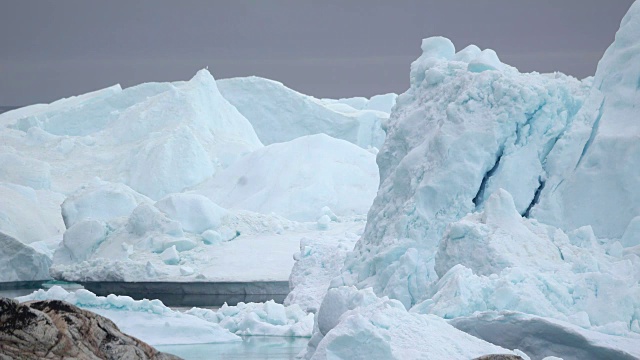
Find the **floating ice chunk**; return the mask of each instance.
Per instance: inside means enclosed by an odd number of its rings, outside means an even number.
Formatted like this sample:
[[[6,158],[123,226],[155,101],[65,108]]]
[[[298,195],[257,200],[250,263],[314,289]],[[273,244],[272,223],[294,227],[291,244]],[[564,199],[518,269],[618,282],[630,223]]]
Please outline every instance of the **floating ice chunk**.
[[[177,265],[180,261],[180,256],[177,250],[175,245],[174,245],[164,250],[160,255],[160,257],[165,264],[170,265]]]
[[[222,222],[222,218],[227,215],[227,211],[214,203],[204,196],[197,194],[171,194],[156,202],[155,206],[172,219],[179,222],[182,226],[183,230],[194,233],[201,233],[206,230],[218,228]]]
[[[310,337],[312,332],[314,315],[305,313],[298,305],[284,306],[271,300],[264,303],[245,303],[241,302],[236,306],[229,306],[225,304],[217,311],[205,309],[193,308],[185,313],[219,325],[233,333],[241,335],[277,336],[294,337]]]
[[[467,67],[468,71],[477,73],[489,70],[496,70],[500,71],[504,68],[504,64],[500,62],[498,56],[494,50],[490,49],[485,49],[472,60],[469,63]]]
[[[375,303],[378,299],[371,289],[358,290],[354,287],[340,287],[331,289],[327,292],[317,313],[317,321],[318,329],[322,335],[326,335],[331,330],[338,324],[342,315],[347,311],[366,306]]]
[[[331,218],[327,215],[322,215],[317,221],[317,228],[320,230],[328,230],[331,222]]]

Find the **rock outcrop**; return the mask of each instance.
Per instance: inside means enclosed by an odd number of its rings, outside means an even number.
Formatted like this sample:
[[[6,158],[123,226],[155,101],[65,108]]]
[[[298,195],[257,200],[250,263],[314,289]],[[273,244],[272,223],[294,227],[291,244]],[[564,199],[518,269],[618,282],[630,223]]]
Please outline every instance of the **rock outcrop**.
[[[56,300],[26,302],[21,304],[15,300],[7,298],[0,298],[0,360],[11,359],[61,359],[65,358],[84,359],[151,359],[160,360],[179,359],[178,357],[157,351],[149,345],[137,339],[122,333],[114,323],[108,319],[65,302]]]

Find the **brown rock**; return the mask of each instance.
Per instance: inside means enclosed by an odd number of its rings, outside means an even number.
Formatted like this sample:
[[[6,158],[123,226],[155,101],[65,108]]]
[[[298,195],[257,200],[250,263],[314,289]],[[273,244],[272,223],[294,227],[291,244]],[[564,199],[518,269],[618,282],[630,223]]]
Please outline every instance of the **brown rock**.
[[[121,332],[113,322],[99,315],[59,300],[36,301],[20,304],[15,300],[7,298],[0,298],[0,359],[70,359],[143,359],[166,360],[181,359],[173,355],[162,353],[142,341]]]
[[[486,355],[478,357],[472,360],[523,360],[523,358],[517,355],[505,354],[489,354],[491,355]]]

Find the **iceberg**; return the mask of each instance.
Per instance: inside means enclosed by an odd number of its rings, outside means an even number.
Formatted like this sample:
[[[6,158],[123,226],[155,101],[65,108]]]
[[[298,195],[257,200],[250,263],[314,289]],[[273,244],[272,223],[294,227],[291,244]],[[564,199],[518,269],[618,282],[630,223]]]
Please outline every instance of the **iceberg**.
[[[59,193],[70,194],[91,181],[99,174],[102,180],[125,184],[142,194],[156,200],[204,181],[219,169],[227,166],[244,154],[262,147],[251,125],[219,92],[214,79],[207,70],[200,70],[190,81],[178,83],[147,83],[123,90],[118,86],[45,105],[32,106],[0,114],[3,130],[0,134],[0,162],[13,176],[0,170],[0,179],[38,188],[46,188]],[[10,171],[18,166],[20,171]]]
[[[268,214],[273,213],[295,221],[314,221],[322,216],[322,209],[327,205],[337,216],[351,216],[365,214],[370,206],[378,186],[377,168],[373,154],[346,141],[333,138],[324,134],[299,137],[289,142],[268,145],[245,156],[209,180],[193,188],[195,193],[204,195],[223,207],[232,210],[239,209]]]
[[[387,118],[395,101],[396,94],[386,94],[374,96],[370,99],[362,98],[363,102],[357,109],[348,105],[348,100],[317,99],[300,93],[288,88],[280,82],[253,76],[240,78],[222,79],[217,81],[221,94],[250,121],[263,144],[268,145],[275,143],[286,142],[304,136],[323,133],[335,138],[346,140],[364,148],[381,146],[384,139],[382,124]]]

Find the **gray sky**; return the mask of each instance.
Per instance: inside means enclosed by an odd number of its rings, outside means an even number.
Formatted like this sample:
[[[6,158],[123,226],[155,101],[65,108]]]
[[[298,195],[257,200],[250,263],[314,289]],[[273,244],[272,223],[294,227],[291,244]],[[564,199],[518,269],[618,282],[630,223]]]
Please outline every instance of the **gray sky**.
[[[459,50],[471,43],[496,50],[502,61],[525,71],[561,71],[580,78],[594,74],[598,59],[611,42],[622,18],[632,0],[552,0],[520,1],[508,0],[390,1],[363,0],[319,1],[292,0],[248,1],[172,1],[156,0],[134,1],[59,1],[5,0],[0,5],[0,105],[21,105],[50,101],[120,83],[124,87],[148,81],[188,80],[198,69],[208,66],[215,78],[256,75],[277,80],[294,89],[318,97],[368,96],[386,92],[404,92],[408,87],[409,65],[420,53],[421,38],[438,35],[449,37]]]

